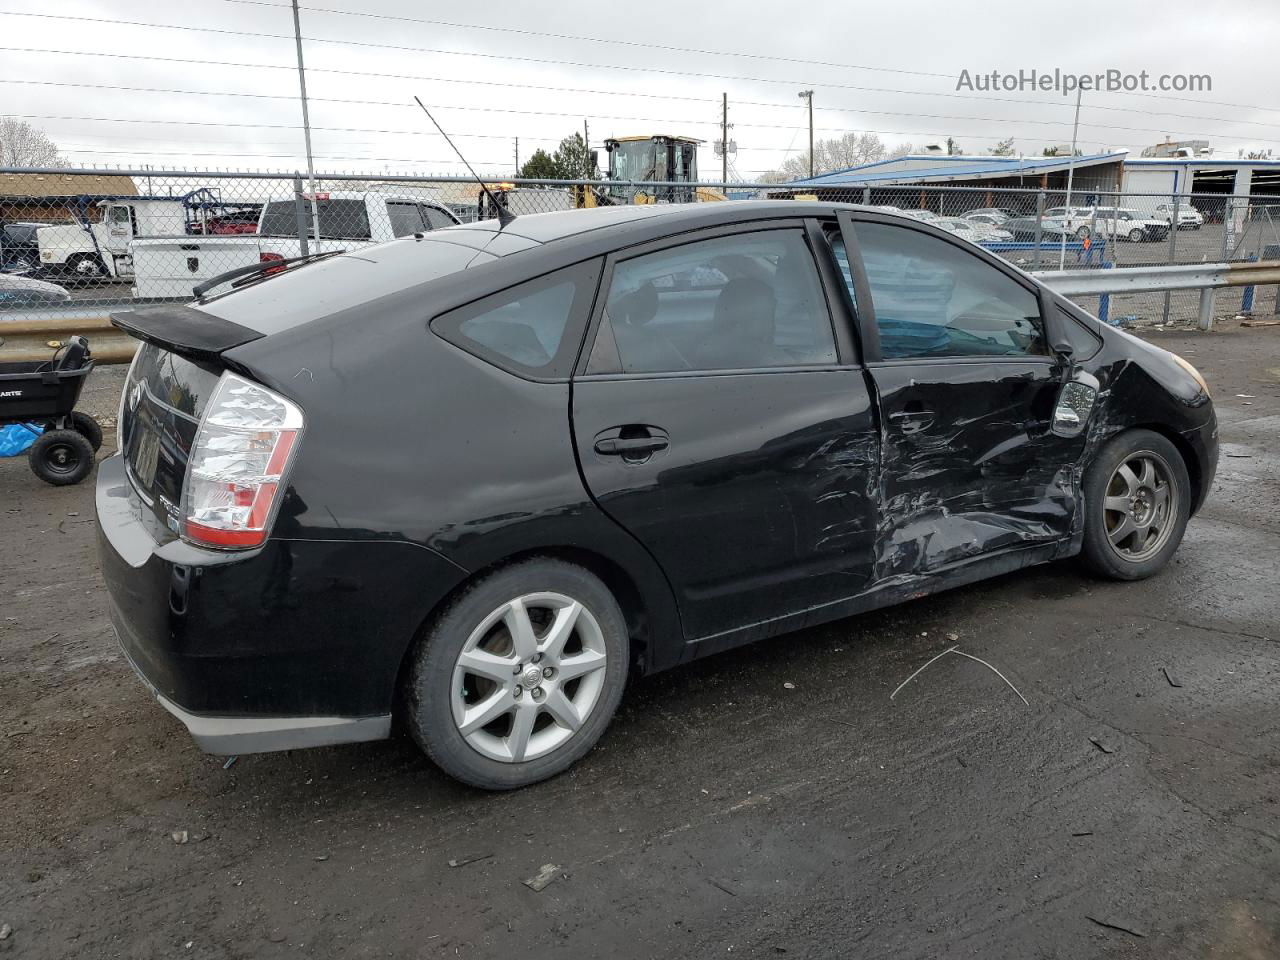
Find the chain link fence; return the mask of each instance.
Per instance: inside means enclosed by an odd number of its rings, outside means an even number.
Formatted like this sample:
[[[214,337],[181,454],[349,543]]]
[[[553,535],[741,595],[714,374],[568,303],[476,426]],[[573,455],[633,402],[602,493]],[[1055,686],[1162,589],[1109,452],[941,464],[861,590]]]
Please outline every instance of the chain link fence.
[[[981,245],[1027,270],[1237,261],[1280,258],[1280,197],[1104,193],[1091,188],[1074,191],[942,186],[839,187],[766,184],[623,183],[595,181],[514,181],[488,183],[489,195],[470,179],[322,174],[311,181],[297,174],[172,171],[0,170],[0,319],[95,316],[135,303],[191,300],[193,287],[228,271],[265,262],[362,246],[496,216],[500,205],[515,216],[614,204],[716,202],[771,198],[859,203],[922,220]],[[1137,326],[1194,321],[1198,309],[1196,292],[1093,297],[1082,305],[1113,323]],[[1223,291],[1217,314],[1278,312],[1276,289]]]

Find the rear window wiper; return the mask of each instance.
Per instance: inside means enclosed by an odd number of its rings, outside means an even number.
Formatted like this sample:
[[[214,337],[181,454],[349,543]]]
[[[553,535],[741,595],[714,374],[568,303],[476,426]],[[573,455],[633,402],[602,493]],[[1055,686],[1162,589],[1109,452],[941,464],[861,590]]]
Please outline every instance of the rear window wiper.
[[[193,287],[193,294],[197,300],[201,300],[208,291],[228,281],[240,280],[232,286],[237,287],[265,272],[282,271],[299,264],[317,261],[344,254],[346,250],[332,250],[288,258],[267,260],[226,271]]]

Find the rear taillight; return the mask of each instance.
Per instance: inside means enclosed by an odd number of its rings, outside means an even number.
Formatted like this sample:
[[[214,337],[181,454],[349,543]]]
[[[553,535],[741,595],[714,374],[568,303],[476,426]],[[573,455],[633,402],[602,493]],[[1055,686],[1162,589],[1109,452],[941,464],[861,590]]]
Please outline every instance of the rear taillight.
[[[234,374],[224,373],[205,411],[190,453],[183,493],[183,538],[196,544],[225,548],[250,548],[266,541],[280,499],[282,484],[303,427],[303,412],[286,398]]]
[[[262,252],[260,255],[260,262],[265,263],[277,262],[278,261],[283,263],[285,259],[283,255],[279,253],[269,252]],[[269,275],[280,272],[286,268],[283,266],[269,268],[263,271],[263,275]]]

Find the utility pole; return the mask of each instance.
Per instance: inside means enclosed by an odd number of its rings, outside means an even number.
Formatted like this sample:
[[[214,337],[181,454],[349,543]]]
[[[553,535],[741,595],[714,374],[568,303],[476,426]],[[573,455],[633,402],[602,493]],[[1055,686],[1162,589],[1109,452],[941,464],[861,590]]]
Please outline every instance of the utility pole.
[[[298,0],[292,0],[292,12],[294,25],[304,134],[311,208],[313,234],[318,243],[320,229],[316,197],[316,192],[308,104],[305,81],[305,72],[299,14]]]
[[[517,135],[514,139],[515,168],[517,178],[520,174],[519,145],[519,139]]]
[[[1074,116],[1071,149],[1071,157],[1069,161],[1065,201],[1066,211],[1065,223],[1068,230],[1072,222],[1071,213],[1071,200],[1075,159],[1077,144],[1078,127],[1082,93],[1082,88],[1078,87]],[[1061,237],[1060,248],[1059,271],[1063,270],[1065,265],[1065,230]]]
[[[728,153],[729,145],[728,141],[727,102],[727,92],[722,93],[722,121],[721,125],[722,131],[721,143],[722,161],[722,185],[727,184],[727,177]]]
[[[811,180],[814,176],[815,172],[814,159],[814,137],[813,114],[813,97],[814,91],[811,89],[799,93],[799,97],[807,101],[808,113],[809,141],[809,176]]]
[[[592,175],[590,157],[588,120],[584,117],[583,126],[584,156],[584,180],[588,180],[592,179]]]

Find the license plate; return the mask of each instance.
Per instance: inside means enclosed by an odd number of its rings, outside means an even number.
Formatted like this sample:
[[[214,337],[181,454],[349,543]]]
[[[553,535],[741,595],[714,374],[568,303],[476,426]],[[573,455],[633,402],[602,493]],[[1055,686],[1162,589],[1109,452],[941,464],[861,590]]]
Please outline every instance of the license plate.
[[[137,481],[145,488],[150,489],[154,484],[157,467],[159,450],[159,438],[157,433],[140,422],[138,426],[143,428],[134,454],[132,465],[134,475]]]

